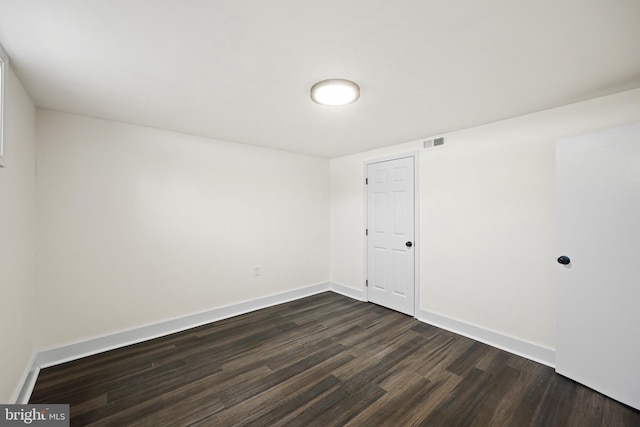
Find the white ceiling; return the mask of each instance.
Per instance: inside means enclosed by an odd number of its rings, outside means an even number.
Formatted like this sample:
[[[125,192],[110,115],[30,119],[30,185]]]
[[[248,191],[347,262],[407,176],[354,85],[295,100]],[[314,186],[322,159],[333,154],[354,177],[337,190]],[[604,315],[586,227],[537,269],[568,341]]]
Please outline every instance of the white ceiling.
[[[640,87],[640,1],[636,0],[321,0],[0,0],[0,41],[11,58],[14,69],[36,105],[40,107],[330,158],[434,135],[625,90]],[[359,102],[346,107],[322,107],[309,100],[309,86],[325,78],[352,78],[363,90]]]

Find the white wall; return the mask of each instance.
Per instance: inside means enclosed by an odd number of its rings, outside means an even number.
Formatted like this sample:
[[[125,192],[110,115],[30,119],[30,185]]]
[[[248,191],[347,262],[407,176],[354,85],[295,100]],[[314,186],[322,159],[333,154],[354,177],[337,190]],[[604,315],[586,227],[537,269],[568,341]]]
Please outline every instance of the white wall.
[[[329,175],[328,160],[219,141],[171,132],[38,109],[38,285],[39,317],[37,325],[37,343],[40,348],[66,344],[327,281],[329,260]],[[254,278],[254,265],[262,266],[262,275]]]
[[[444,147],[421,151],[419,164],[420,258],[419,308],[423,311],[436,314],[544,347],[555,348],[555,286],[553,273],[555,268],[554,175],[554,141],[560,138],[640,120],[640,89],[446,134]],[[363,161],[421,149],[421,140],[331,160],[331,281],[364,292],[363,213]]]
[[[32,351],[88,339],[330,280],[358,292],[364,292],[363,249],[363,161],[419,150],[421,140],[328,161],[321,159],[159,130],[44,110],[37,112],[12,72],[7,88],[7,169],[0,169],[0,267],[3,297],[0,301],[0,337],[3,341],[0,400],[7,401],[14,394]],[[554,141],[559,138],[640,120],[640,89],[448,134],[444,147],[420,152],[420,286],[420,309],[549,348],[555,347],[554,230]],[[35,288],[35,138],[38,149],[37,233],[38,237],[37,293]],[[262,265],[262,277],[253,277],[253,265]]]
[[[8,68],[5,84],[5,128],[4,133],[5,155],[5,167],[0,169],[0,403],[13,403],[34,350],[33,338],[35,309],[35,294],[36,278],[35,274],[36,234],[36,187],[35,160],[36,156],[35,119],[35,108],[12,70]]]

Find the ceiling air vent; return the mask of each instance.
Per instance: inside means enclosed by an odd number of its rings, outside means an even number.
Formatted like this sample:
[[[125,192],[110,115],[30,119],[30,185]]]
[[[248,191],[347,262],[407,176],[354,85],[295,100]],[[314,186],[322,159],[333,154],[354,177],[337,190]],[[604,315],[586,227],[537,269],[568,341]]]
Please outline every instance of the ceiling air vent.
[[[442,146],[444,143],[444,137],[440,137],[440,138],[431,139],[429,140],[425,140],[423,143],[423,148],[426,149]]]

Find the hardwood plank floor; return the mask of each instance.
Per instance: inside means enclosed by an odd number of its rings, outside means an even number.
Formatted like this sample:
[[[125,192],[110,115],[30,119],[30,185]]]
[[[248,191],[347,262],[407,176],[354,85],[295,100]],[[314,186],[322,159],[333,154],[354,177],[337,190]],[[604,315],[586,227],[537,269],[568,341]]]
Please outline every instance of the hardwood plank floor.
[[[420,322],[402,314],[328,292],[217,322],[179,333],[41,370],[29,403],[70,403],[72,426],[407,426],[640,426],[639,412],[559,375],[550,368],[472,340]]]

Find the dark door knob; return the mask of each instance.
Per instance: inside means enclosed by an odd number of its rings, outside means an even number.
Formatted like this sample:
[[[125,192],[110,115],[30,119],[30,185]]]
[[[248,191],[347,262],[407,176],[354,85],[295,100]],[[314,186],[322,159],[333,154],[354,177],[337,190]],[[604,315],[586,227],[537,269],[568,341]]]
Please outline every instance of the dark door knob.
[[[412,248],[413,244],[411,241],[407,241],[409,242],[406,242],[406,246],[410,248],[411,246]]]
[[[569,264],[571,262],[569,257],[565,256],[560,256],[557,260],[558,263],[565,265]]]

